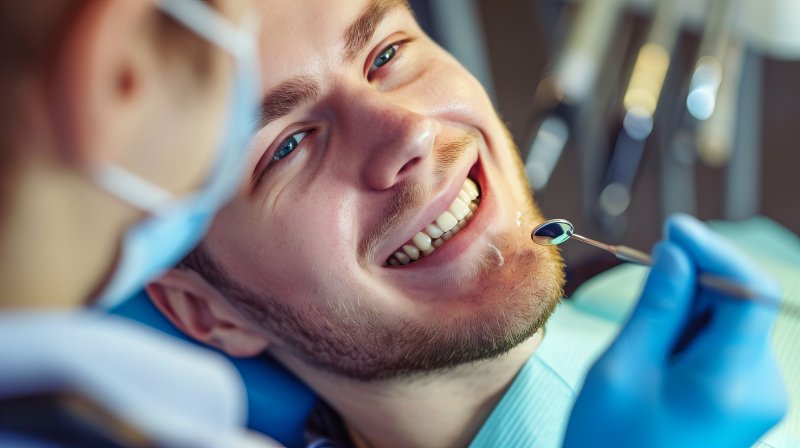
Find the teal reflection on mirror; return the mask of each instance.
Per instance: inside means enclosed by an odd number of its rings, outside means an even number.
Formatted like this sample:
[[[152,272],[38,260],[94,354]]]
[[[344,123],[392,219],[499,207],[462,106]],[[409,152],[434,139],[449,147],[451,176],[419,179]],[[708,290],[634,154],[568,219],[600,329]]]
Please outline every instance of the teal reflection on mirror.
[[[540,245],[558,245],[566,241],[572,236],[574,228],[572,224],[569,221],[561,219],[553,219],[544,222],[535,227],[531,234],[531,239],[536,243]]]

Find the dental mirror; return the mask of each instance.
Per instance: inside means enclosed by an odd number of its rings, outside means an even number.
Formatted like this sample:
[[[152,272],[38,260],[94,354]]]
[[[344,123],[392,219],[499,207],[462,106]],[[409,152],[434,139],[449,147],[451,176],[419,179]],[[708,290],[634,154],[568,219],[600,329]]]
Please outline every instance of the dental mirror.
[[[640,251],[624,246],[612,246],[574,233],[574,227],[571,222],[564,219],[551,219],[540,224],[534,228],[531,234],[531,238],[535,243],[546,246],[553,245],[559,245],[571,238],[602,249],[610,252],[622,260],[647,265],[651,264],[651,260],[649,255]]]
[[[611,253],[621,260],[649,266],[652,262],[650,255],[636,249],[621,245],[609,245],[574,233],[574,227],[571,222],[564,219],[551,219],[536,226],[531,233],[531,238],[534,243],[545,246],[560,245],[571,238],[607,251]],[[752,300],[774,306],[781,307],[788,314],[800,317],[800,307],[784,303],[776,302],[770,299],[766,299],[756,292],[742,285],[737,284],[726,278],[704,272],[698,278],[698,283],[706,288],[718,291],[730,296],[746,300]]]
[[[535,227],[531,234],[531,239],[536,243],[540,245],[558,245],[566,241],[572,236],[574,228],[572,224],[568,221],[563,219],[551,219]]]

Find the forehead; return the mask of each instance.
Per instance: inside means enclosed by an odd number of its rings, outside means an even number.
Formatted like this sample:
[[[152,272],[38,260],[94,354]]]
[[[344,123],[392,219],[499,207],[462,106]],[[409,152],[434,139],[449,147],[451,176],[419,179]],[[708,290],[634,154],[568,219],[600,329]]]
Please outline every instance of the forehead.
[[[300,74],[311,74],[321,71],[327,65],[341,61],[344,53],[345,31],[370,8],[381,7],[404,7],[408,3],[404,0],[263,0],[258,3],[262,15],[261,48],[262,64],[267,85],[272,80],[283,79]]]

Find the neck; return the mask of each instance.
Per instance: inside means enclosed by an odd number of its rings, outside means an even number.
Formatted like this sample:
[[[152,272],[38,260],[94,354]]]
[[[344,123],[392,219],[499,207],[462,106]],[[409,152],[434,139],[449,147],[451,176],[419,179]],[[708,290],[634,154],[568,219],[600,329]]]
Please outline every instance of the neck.
[[[500,357],[418,377],[365,383],[324,374],[296,362],[287,360],[287,364],[322,396],[343,418],[357,447],[436,447],[467,446],[474,437],[524,364],[541,342],[541,332]]]
[[[71,171],[56,163],[39,160],[27,160],[16,172],[12,188],[0,228],[0,282],[3,286],[3,294],[0,298],[0,309],[26,309],[67,308],[84,305],[107,273],[107,267],[112,265],[119,237],[117,229],[126,210]]]

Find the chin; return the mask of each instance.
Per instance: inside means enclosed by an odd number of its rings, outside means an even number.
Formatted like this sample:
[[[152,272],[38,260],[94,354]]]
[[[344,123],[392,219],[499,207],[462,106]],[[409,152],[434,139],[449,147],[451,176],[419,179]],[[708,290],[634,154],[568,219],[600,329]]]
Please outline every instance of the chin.
[[[386,339],[393,344],[381,348],[382,358],[372,358],[376,363],[344,373],[363,380],[385,379],[407,375],[422,375],[468,363],[499,357],[531,337],[545,324],[561,298],[564,281],[563,266],[558,252],[552,248],[534,246],[520,238],[520,232],[511,231],[496,235],[491,241],[495,249],[486,252],[468,282],[454,277],[451,287],[441,290],[437,296],[429,300],[412,299],[414,311],[411,315],[384,326],[392,336]]]
[[[520,342],[530,336],[544,324],[562,296],[564,283],[563,264],[557,251],[552,248],[541,248],[531,245],[529,241],[521,240],[517,232],[508,232],[494,238],[475,267],[471,280],[453,284],[458,293],[450,294],[446,302],[439,301],[440,308],[432,313],[453,329],[461,328],[466,339],[489,341],[511,339]]]

